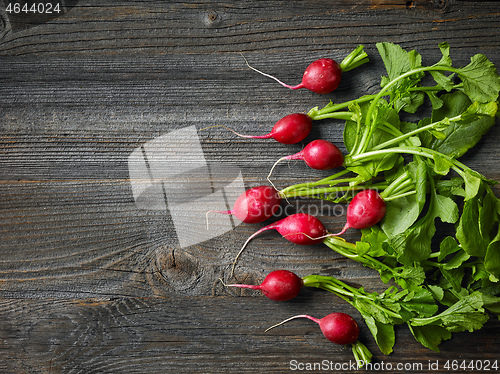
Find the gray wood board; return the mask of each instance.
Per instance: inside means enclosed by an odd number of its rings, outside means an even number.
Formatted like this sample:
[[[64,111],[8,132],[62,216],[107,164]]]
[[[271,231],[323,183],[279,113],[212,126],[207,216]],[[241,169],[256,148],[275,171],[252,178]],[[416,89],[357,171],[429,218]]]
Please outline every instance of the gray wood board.
[[[449,41],[455,65],[466,65],[473,54],[483,53],[496,64],[500,64],[499,1],[356,1],[162,2],[144,1],[65,1],[61,16],[49,19],[15,16],[0,8],[0,317],[0,372],[5,373],[94,373],[203,372],[278,373],[291,371],[291,359],[304,364],[328,360],[342,364],[352,359],[351,350],[328,343],[311,321],[297,321],[264,334],[264,329],[294,314],[309,313],[320,317],[334,311],[346,311],[361,321],[358,311],[332,295],[307,289],[294,302],[274,303],[254,292],[224,289],[218,279],[227,279],[234,256],[256,226],[240,225],[216,237],[182,248],[175,230],[190,231],[189,222],[177,224],[167,209],[149,209],[136,205],[130,173],[130,155],[168,133],[195,126],[205,162],[213,169],[240,170],[246,188],[264,183],[270,167],[280,157],[300,150],[303,144],[287,146],[268,140],[240,139],[218,124],[252,135],[263,135],[284,115],[377,92],[384,68],[374,43],[387,40],[420,52],[427,64],[440,60],[439,42]],[[273,231],[253,240],[239,262],[238,278],[246,282],[259,282],[271,270],[284,267],[302,276],[313,273],[333,275],[370,290],[385,289],[376,273],[338,255],[322,245],[303,247],[291,245]],[[376,362],[427,364],[439,360],[441,373],[446,360],[489,360],[499,358],[498,321],[491,319],[481,331],[457,334],[436,353],[423,348],[404,327],[398,328],[394,354],[383,357],[362,323],[362,339],[376,355]],[[323,97],[305,90],[291,91],[248,69],[240,52],[256,67],[292,84],[298,83],[305,67],[314,59],[327,56],[339,60],[362,43],[373,61],[345,75],[338,90]],[[496,126],[462,161],[490,178],[500,180],[500,170],[497,165],[500,130]],[[301,199],[294,202],[289,211],[309,210],[320,215],[332,233],[344,226],[343,206]],[[280,187],[329,175],[296,162],[279,165],[273,179]],[[342,121],[329,120],[314,126],[310,139],[324,137],[342,145]],[[190,194],[197,194],[207,181],[192,179]],[[229,184],[235,176],[229,171],[211,183]],[[179,187],[170,198],[183,200],[186,191]],[[344,236],[354,242],[359,235],[354,229]],[[180,166],[185,155],[176,156]]]

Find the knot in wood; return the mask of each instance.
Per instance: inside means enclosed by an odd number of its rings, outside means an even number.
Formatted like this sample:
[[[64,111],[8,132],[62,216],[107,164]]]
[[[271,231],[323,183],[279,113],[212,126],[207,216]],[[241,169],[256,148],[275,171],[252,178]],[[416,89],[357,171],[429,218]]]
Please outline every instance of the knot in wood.
[[[416,8],[425,10],[436,11],[443,11],[447,9],[449,4],[449,0],[407,0],[406,3],[406,8],[409,9],[416,9]]]
[[[170,288],[176,291],[185,291],[190,290],[196,287],[201,276],[201,270],[198,262],[195,257],[181,250],[171,250],[158,254],[156,268],[163,282]]]
[[[221,19],[220,15],[215,11],[212,10],[205,13],[204,18],[204,22],[206,26],[211,27],[217,26],[220,23]]]
[[[7,27],[7,23],[6,18],[5,20],[1,14],[0,15],[0,38],[4,32],[5,31]]]
[[[434,9],[442,11],[447,9],[449,4],[449,0],[433,0]]]
[[[406,4],[406,8],[408,9],[412,9],[416,7],[416,1],[410,0],[412,1],[407,1]]]

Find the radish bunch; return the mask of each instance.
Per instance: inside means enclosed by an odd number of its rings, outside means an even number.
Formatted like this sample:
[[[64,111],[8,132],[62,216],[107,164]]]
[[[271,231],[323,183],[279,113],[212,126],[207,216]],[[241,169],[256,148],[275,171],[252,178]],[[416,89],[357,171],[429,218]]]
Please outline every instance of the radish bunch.
[[[292,243],[302,245],[312,245],[320,242],[329,235],[325,227],[319,219],[311,215],[304,213],[296,213],[264,227],[258,230],[247,239],[238,253],[234,260],[231,272],[231,276],[233,275],[237,261],[247,245],[252,239],[264,231],[275,230],[279,232],[284,238]]]
[[[231,272],[233,277],[237,260],[252,239],[266,231],[275,230],[286,240],[296,245],[312,245],[323,242],[326,238],[342,234],[349,228],[361,229],[378,223],[385,213],[385,203],[374,189],[359,192],[351,202],[347,211],[347,221],[342,231],[337,234],[331,234],[317,217],[304,213],[296,213],[270,223],[256,231],[247,238],[234,260]],[[250,189],[238,197],[231,210],[214,211],[217,213],[234,215],[243,222],[249,224],[262,223],[275,215],[285,195],[279,192],[269,179],[276,165],[285,160],[303,160],[306,165],[315,170],[328,170],[340,167],[344,164],[344,156],[336,145],[324,139],[311,140],[301,151],[279,158],[271,169],[267,178],[272,186],[258,186]],[[277,81],[285,87],[295,90],[304,88],[319,94],[327,94],[333,92],[340,85],[342,73],[367,62],[367,57],[360,46],[339,64],[331,58],[321,58],[311,63],[305,70],[300,83],[294,86],[286,84],[274,77],[256,69],[247,64],[250,68]],[[353,351],[362,344],[358,342],[359,326],[352,317],[344,313],[332,313],[320,319],[304,314],[296,315],[270,328],[266,331],[297,318],[306,318],[317,323],[326,338],[332,342],[343,345],[353,344]],[[259,285],[253,285],[237,283],[229,284],[224,286],[250,289],[262,292],[268,298],[275,301],[287,301],[296,297],[304,285],[303,279],[288,270],[276,270],[269,273]],[[312,127],[313,115],[301,113],[294,113],[285,116],[276,122],[269,133],[262,135],[244,135],[228,129],[240,137],[256,139],[272,139],[283,144],[296,144],[309,137]]]
[[[337,236],[342,234],[349,228],[364,229],[372,226],[379,222],[385,215],[386,207],[384,201],[376,190],[370,189],[359,191],[351,201],[347,209],[347,221],[342,231],[336,234],[329,233],[321,221],[317,218],[309,214],[303,213],[296,213],[261,228],[249,237],[245,242],[234,260],[231,274],[233,276],[236,263],[242,253],[250,241],[255,237],[265,231],[274,230],[278,231],[284,238],[292,243],[302,245],[310,245],[318,243],[331,236]]]
[[[266,176],[272,187],[258,186],[274,192],[264,201],[255,200],[253,191],[244,194],[232,210],[219,213],[233,214],[246,223],[261,223],[275,216],[282,199],[304,197],[332,202],[349,201],[344,225],[338,233],[330,233],[319,219],[309,214],[297,213],[274,221],[257,229],[247,238],[233,262],[231,277],[238,259],[251,240],[267,231],[275,230],[290,243],[304,245],[323,243],[338,253],[379,272],[384,284],[393,279],[396,285],[381,293],[369,293],[348,285],[333,277],[314,275],[301,278],[285,270],[271,272],[260,285],[246,285],[236,282],[227,286],[258,290],[271,300],[286,301],[298,295],[302,287],[316,287],[335,294],[360,312],[382,353],[391,354],[395,336],[394,325],[404,323],[423,346],[439,352],[438,345],[456,332],[481,328],[491,312],[498,315],[495,305],[500,301],[500,293],[493,287],[500,277],[496,248],[500,218],[494,208],[499,202],[485,177],[456,159],[476,144],[494,123],[498,113],[498,98],[500,94],[500,78],[494,65],[482,54],[473,55],[470,64],[459,68],[452,65],[447,42],[438,45],[443,56],[437,63],[425,67],[417,51],[408,52],[394,43],[376,43],[388,75],[381,78],[380,91],[343,102],[331,101],[322,108],[314,107],[305,113],[294,113],[280,119],[266,135],[238,135],[246,138],[273,139],[283,144],[296,144],[310,137],[313,121],[329,119],[346,120],[342,138],[348,154],[344,156],[335,145],[324,139],[311,140],[301,151],[279,158]],[[299,84],[290,85],[247,64],[250,68],[292,90],[306,89],[319,94],[330,94],[339,87],[343,73],[368,61],[360,45],[339,64],[330,58],[319,58],[308,65]],[[372,354],[358,341],[359,325],[346,313],[331,313],[320,319],[307,314],[298,314],[273,326],[266,331],[298,318],[305,318],[317,323],[327,340],[343,345],[352,344],[356,362],[369,362]],[[327,170],[343,167],[341,171],[313,182],[300,183],[278,190],[270,180],[274,168],[283,160],[301,160],[313,170]],[[428,95],[432,113],[417,123],[405,123],[399,115],[400,111],[415,114]],[[442,238],[438,252],[434,250],[437,218],[455,228],[455,234]],[[354,244],[338,237],[351,229],[365,230],[360,240]],[[437,85],[424,85],[424,77],[430,75]],[[470,256],[481,272],[470,272]],[[366,230],[386,217],[381,227]],[[461,276],[458,283],[451,280],[455,273]],[[479,234],[481,242],[474,240]]]

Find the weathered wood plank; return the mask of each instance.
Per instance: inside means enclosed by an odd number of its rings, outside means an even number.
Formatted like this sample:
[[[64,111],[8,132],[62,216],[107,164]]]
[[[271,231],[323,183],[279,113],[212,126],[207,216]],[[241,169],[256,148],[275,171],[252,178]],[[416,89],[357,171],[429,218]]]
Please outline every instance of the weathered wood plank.
[[[81,1],[67,13],[43,26],[43,34],[39,30],[39,26],[15,32],[9,32],[9,21],[5,21],[6,28],[0,53],[9,55],[40,54],[107,54],[122,50],[134,51],[138,53],[235,52],[253,50],[267,51],[300,50],[330,50],[334,44],[348,50],[354,48],[361,38],[367,43],[382,40],[399,40],[405,47],[416,45],[425,50],[429,45],[426,40],[452,39],[457,45],[469,47],[477,45],[477,40],[492,37],[491,32],[498,33],[495,27],[498,10],[494,2],[438,1],[377,1],[365,0],[354,3],[349,1],[336,2],[318,1],[307,3],[261,1],[258,6],[249,7],[248,2],[218,3],[209,1],[201,2],[171,2],[167,4],[150,1],[105,3],[94,1]],[[461,30],[458,35],[449,33]],[[488,48],[493,48],[499,44],[495,43]]]
[[[351,371],[335,369],[335,365],[348,365],[353,356],[349,347],[336,346],[327,341],[314,323],[306,320],[299,320],[264,334],[266,328],[294,314],[303,313],[319,316],[332,311],[345,311],[360,319],[356,311],[341,300],[321,293],[306,290],[296,301],[283,303],[275,303],[260,297],[245,298],[211,297],[130,298],[69,300],[56,299],[38,300],[1,300],[0,308],[3,318],[0,334],[3,344],[1,352],[3,358],[0,362],[1,373],[89,373],[185,373],[189,372],[220,373],[238,372],[243,373],[287,373],[299,364],[326,364],[328,369],[319,372],[347,372]],[[486,323],[483,338],[478,338],[478,334],[456,333],[453,339],[442,344],[440,353],[429,351],[418,344],[403,326],[397,330],[398,348],[389,356],[379,357],[378,364],[386,372],[449,372],[444,366],[446,360],[498,360],[499,337],[495,332],[498,324]],[[361,338],[374,353],[377,348],[364,331]],[[439,370],[429,370],[429,363],[439,362]],[[397,369],[397,365],[407,365],[407,370]],[[485,372],[480,370],[466,370],[472,373]]]

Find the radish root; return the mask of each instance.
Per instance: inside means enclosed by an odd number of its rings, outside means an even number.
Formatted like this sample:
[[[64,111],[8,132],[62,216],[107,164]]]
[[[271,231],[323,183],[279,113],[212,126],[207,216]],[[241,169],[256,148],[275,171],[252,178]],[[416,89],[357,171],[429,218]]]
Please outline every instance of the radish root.
[[[312,317],[308,315],[296,315],[285,320],[266,329],[265,332],[267,332],[272,329],[279,326],[284,324],[291,320],[299,318],[306,318],[311,320],[319,324],[319,320],[316,318]]]
[[[283,86],[287,88],[289,88],[293,90],[300,88],[302,88],[302,85],[300,84],[296,86],[292,86],[287,84],[283,82],[277,78],[269,74],[263,72],[255,68],[250,65],[245,57],[242,53],[240,53],[243,58],[244,59],[247,66],[254,71],[262,75],[272,79],[274,80]]]

